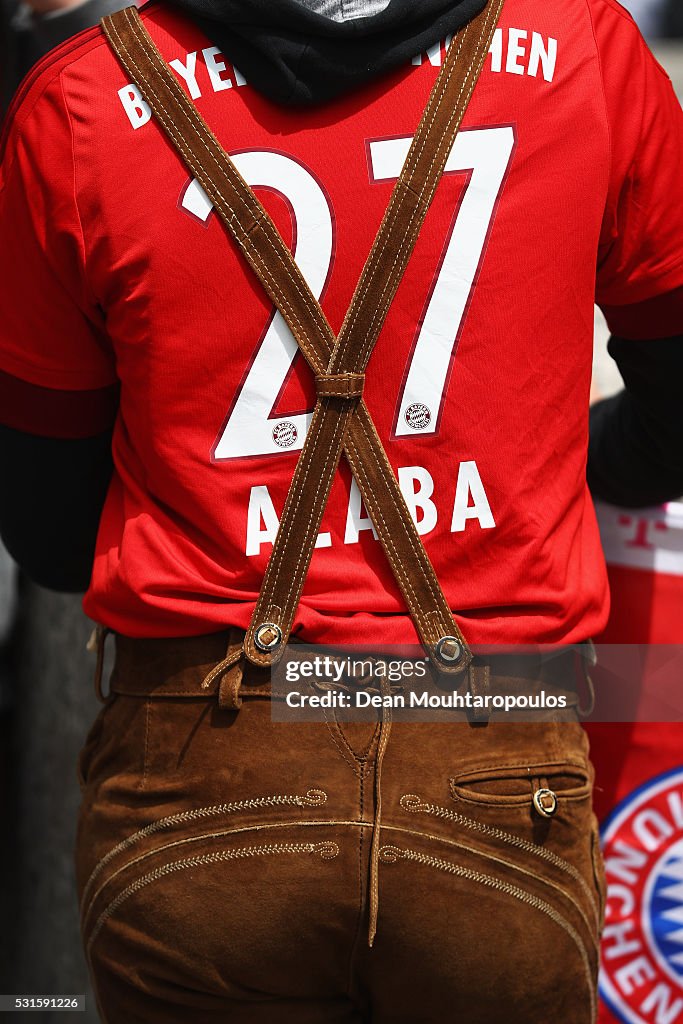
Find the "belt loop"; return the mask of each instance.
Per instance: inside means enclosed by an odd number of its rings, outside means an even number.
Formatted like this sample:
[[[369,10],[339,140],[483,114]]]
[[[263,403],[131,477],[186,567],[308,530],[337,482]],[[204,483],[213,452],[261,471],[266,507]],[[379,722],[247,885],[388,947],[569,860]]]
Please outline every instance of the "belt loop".
[[[242,667],[238,662],[226,670],[221,680],[218,699],[219,707],[224,710],[239,710],[242,704],[242,699],[240,694],[242,671]]]
[[[470,721],[479,724],[487,724],[490,719],[490,709],[486,706],[485,699],[490,692],[490,667],[488,663],[478,664],[472,662],[468,669],[469,691],[473,698],[482,698],[482,707],[473,707],[468,710],[468,717]]]
[[[93,630],[85,648],[90,652],[96,652],[96,661],[94,677],[94,685],[96,697],[100,703],[106,704],[111,694],[105,695],[102,688],[106,640],[111,631],[108,627],[97,624]]]
[[[202,683],[202,688],[208,690],[215,681],[220,678],[218,697],[219,708],[227,710],[239,710],[242,703],[239,693],[242,681],[243,665],[239,663],[242,656],[242,639],[243,633],[231,627],[228,636],[228,646],[225,658],[211,669]]]

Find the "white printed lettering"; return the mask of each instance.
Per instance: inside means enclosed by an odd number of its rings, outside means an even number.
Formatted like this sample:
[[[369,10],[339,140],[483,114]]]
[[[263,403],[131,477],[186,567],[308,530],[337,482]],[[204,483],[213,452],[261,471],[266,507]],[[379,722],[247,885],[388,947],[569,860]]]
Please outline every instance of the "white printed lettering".
[[[246,556],[252,556],[260,554],[262,544],[274,544],[279,526],[279,521],[272,502],[268,489],[265,485],[251,487],[247,516]]]
[[[520,42],[527,39],[527,31],[518,29],[512,28],[509,31],[506,71],[513,74],[522,75],[526,72],[524,65],[519,63],[519,58],[523,58],[527,55],[524,47],[520,45]]]
[[[437,525],[437,508],[431,499],[434,489],[434,482],[429,472],[421,466],[398,468],[398,478],[400,487],[418,531],[419,535],[425,535],[431,532]],[[421,516],[417,515],[419,510]]]
[[[179,59],[171,60],[170,65],[187,84],[191,98],[194,99],[200,98],[202,94],[196,78],[197,52],[196,51],[187,54],[185,63]]]
[[[497,73],[502,72],[503,42],[503,30],[499,28],[495,30],[491,46],[489,51],[491,55],[491,71]]]
[[[460,464],[457,481],[453,513],[451,532],[461,532],[465,530],[466,522],[471,519],[478,519],[481,529],[490,529],[495,527],[495,522],[475,461],[467,461]],[[469,504],[471,497],[473,504]]]
[[[377,534],[369,516],[363,514],[364,510],[361,493],[355,478],[352,478],[347,514],[344,544],[358,544],[361,531],[371,530],[376,541]]]
[[[425,535],[432,532],[438,524],[439,509],[434,498],[435,481],[426,468],[419,466],[397,468],[399,485],[420,534]],[[488,501],[475,462],[465,462],[460,465],[457,479],[454,520],[456,533],[465,530],[467,520],[476,519],[484,530],[495,526]],[[251,487],[247,515],[247,532],[246,556],[259,555],[264,544],[273,544],[279,527],[279,519],[266,485]],[[365,507],[356,480],[352,478],[345,518],[343,545],[358,544],[362,532],[370,532],[376,541],[378,537]],[[339,531],[328,531],[318,534],[316,548],[330,548],[340,541],[332,541]],[[468,505],[470,498],[474,499],[474,505]]]
[[[223,459],[260,454],[290,453],[302,447],[312,413],[298,413],[282,419],[271,419],[274,406],[297,352],[297,344],[282,315],[277,310],[268,325],[215,448],[214,458]],[[282,154],[271,152],[251,151],[233,155],[234,164],[251,187],[271,187],[285,196],[290,203],[296,225],[295,259],[316,298],[321,295],[332,262],[333,246],[332,214],[326,195],[312,174],[298,162]],[[207,218],[212,207],[205,194],[190,184],[182,204],[194,212],[202,206],[202,195],[207,201],[202,210]],[[284,449],[275,442],[274,432],[283,422],[294,428],[291,445]]]
[[[608,891],[608,902],[607,915],[609,918],[617,916],[621,918],[627,918],[632,914],[635,908],[635,896],[630,888],[621,884],[610,884]],[[613,900],[621,900],[621,908],[619,912],[612,909],[611,904]]]
[[[636,987],[641,987],[649,980],[655,977],[656,973],[652,965],[646,956],[642,955],[620,968],[615,973],[615,978],[620,988],[627,996],[632,994]]]
[[[606,926],[603,932],[603,957],[608,960],[621,958],[632,953],[638,952],[642,947],[641,943],[637,938],[628,940],[627,936],[635,930],[635,924],[633,920],[628,920],[618,924]]]
[[[662,983],[655,987],[644,1001],[640,1009],[645,1019],[651,1021],[655,1024],[673,1024],[678,1021],[683,1010],[683,999],[674,997],[674,993],[669,985]]]
[[[613,847],[613,854],[606,858],[605,865],[606,874],[615,876],[629,885],[634,885],[638,879],[637,869],[643,868],[647,861],[647,854],[627,844],[623,840],[619,840]]]
[[[544,80],[548,82],[553,81],[557,61],[558,43],[556,39],[549,37],[546,46],[543,38],[538,32],[533,32],[527,73],[533,77],[537,77],[539,63],[542,67]]]
[[[445,165],[444,174],[471,172],[457,215],[452,221],[448,240],[438,273],[435,278],[409,365],[398,406],[394,430],[397,436],[410,436],[416,428],[423,434],[437,432],[455,351],[474,285],[484,257],[487,240],[505,178],[515,147],[515,133],[511,126],[461,130]],[[370,142],[370,158],[373,180],[396,178],[400,175],[412,141],[410,137],[397,137]],[[417,405],[429,414],[416,422],[412,414]]]
[[[670,823],[656,809],[648,809],[638,814],[633,823],[633,833],[645,849],[651,852],[657,849],[674,834],[674,830]]]
[[[227,71],[227,66],[225,62],[221,60],[217,60],[216,57],[222,51],[217,47],[212,47],[201,50],[207,67],[212,86],[215,92],[218,92],[232,88],[232,83],[231,79],[222,77],[221,73]]]
[[[148,122],[151,117],[151,109],[142,96],[137,86],[131,84],[117,91],[126,114],[134,130],[139,128]]]

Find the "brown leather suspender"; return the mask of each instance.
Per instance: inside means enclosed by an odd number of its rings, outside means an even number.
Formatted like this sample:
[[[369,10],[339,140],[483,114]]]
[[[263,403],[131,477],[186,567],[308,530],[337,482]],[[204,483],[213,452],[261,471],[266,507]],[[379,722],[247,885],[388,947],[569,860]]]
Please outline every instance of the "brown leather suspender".
[[[466,669],[472,657],[437,579],[362,396],[365,369],[412,251],[487,55],[505,0],[489,0],[485,10],[453,39],[407,157],[338,337],[333,332],[274,224],[185,93],[151,39],[133,6],[102,19],[102,28],[122,64],[205,192],[287,323],[316,378],[317,403],[295,471],[252,621],[244,642],[244,653],[253,664],[266,667],[278,661],[288,640],[339,459],[343,450],[425,649],[441,671],[459,673]],[[237,660],[233,651],[220,670]]]

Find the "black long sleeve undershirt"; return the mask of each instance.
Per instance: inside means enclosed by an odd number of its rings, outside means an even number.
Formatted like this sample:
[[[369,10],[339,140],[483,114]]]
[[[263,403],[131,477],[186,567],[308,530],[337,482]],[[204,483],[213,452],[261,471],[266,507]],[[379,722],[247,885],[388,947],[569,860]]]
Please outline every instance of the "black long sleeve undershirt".
[[[627,388],[614,396],[598,402],[591,409],[587,479],[593,496],[623,507],[644,507],[679,498],[683,493],[683,335],[659,340],[634,341],[612,336],[608,348],[618,367]]]
[[[111,431],[92,438],[73,440],[61,440],[35,436],[0,426],[0,534],[9,552],[29,577],[42,586],[63,592],[83,592],[89,584],[100,516],[112,474]]]

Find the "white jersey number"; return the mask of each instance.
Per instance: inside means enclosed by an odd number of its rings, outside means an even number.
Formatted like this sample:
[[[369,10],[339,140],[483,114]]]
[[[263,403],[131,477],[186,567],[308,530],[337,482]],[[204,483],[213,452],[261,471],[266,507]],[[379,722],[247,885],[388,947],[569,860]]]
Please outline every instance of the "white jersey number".
[[[515,146],[514,128],[506,126],[461,131],[456,139],[444,172],[470,174],[457,214],[451,224],[444,255],[434,282],[404,380],[394,423],[394,436],[437,432],[454,354],[481,264],[498,201]],[[280,313],[275,312],[255,352],[252,363],[233,403],[213,453],[216,460],[289,452],[302,448],[312,412],[273,418],[272,412],[284,386],[298,348]],[[311,172],[285,154],[253,150],[234,155],[232,159],[250,187],[268,187],[280,193],[290,203],[295,225],[294,258],[315,297],[320,298],[331,269],[333,254],[333,212],[323,190]],[[412,138],[378,140],[370,143],[370,169],[374,181],[396,179],[401,172]],[[196,179],[187,188],[181,206],[205,222],[213,206]]]
[[[442,262],[435,280],[407,370],[394,424],[394,436],[436,433],[453,359],[474,285],[479,272],[498,200],[515,145],[514,129],[509,126],[486,129],[463,130],[458,134],[445,167],[445,174],[472,171],[459,210],[451,225]],[[412,139],[400,138],[373,142],[370,146],[371,167],[375,180],[397,179],[404,164]]]

